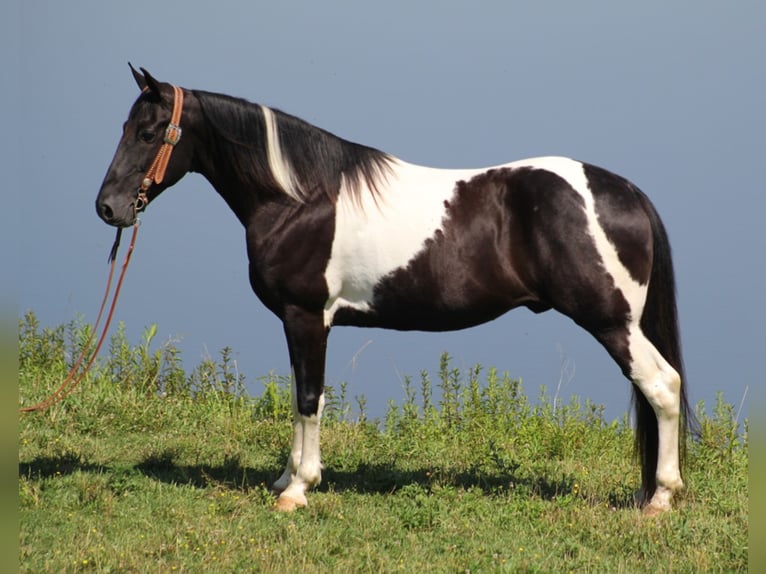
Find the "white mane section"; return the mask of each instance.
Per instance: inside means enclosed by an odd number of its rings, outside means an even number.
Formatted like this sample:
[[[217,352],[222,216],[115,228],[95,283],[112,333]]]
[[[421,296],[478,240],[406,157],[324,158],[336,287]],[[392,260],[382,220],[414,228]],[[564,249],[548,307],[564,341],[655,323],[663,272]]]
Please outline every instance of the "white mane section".
[[[297,201],[303,202],[304,195],[289,163],[283,154],[279,136],[276,117],[273,111],[269,108],[265,106],[260,106],[264,116],[266,137],[268,163],[273,176],[276,181],[286,194]]]

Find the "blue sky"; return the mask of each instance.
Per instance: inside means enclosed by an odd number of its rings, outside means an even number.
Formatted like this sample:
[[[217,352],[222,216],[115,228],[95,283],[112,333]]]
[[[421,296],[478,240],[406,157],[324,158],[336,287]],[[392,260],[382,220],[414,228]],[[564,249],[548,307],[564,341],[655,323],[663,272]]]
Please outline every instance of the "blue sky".
[[[197,8],[195,3],[136,0],[129,2],[14,2],[4,23],[6,73],[15,77],[2,146],[4,157],[11,159],[10,234],[19,257],[15,286],[19,314],[32,308],[44,325],[54,326],[79,316],[93,321],[107,272],[105,261],[114,233],[96,217],[93,203],[137,91],[126,62],[148,68],[157,78],[184,86],[231,94],[288,111],[345,138],[376,147],[411,162],[440,167],[480,167],[538,155],[561,154],[598,164],[631,179],[649,195],[666,223],[675,254],[682,333],[691,399],[712,404],[719,389],[735,406],[763,380],[764,268],[762,220],[766,202],[762,173],[765,129],[764,4],[755,2],[556,2],[386,3],[218,1],[213,8]],[[232,347],[240,370],[259,393],[257,376],[290,372],[281,326],[249,290],[243,228],[204,179],[190,174],[148,209],[117,312],[135,343],[146,326],[158,324],[157,344],[177,339],[189,366],[227,346]],[[533,398],[542,384],[555,390],[566,362],[564,399],[573,394],[606,405],[608,417],[619,417],[628,408],[629,384],[592,338],[562,316],[517,310],[481,327],[450,334],[403,333],[337,327],[331,335],[326,382],[348,381],[351,396],[365,394],[372,415],[382,415],[387,399],[401,400],[403,376],[437,369],[440,352],[449,351],[456,367],[493,366],[521,379]]]

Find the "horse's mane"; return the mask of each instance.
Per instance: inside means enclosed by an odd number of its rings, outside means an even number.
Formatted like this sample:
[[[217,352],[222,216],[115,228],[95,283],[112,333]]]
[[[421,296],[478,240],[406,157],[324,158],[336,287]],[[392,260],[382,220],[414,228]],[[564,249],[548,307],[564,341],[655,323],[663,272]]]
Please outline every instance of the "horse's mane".
[[[201,91],[194,91],[205,117],[217,136],[215,144],[219,153],[226,157],[239,179],[257,187],[276,189],[299,201],[306,201],[318,194],[324,195],[336,202],[341,192],[350,194],[353,202],[360,205],[364,191],[377,195],[379,182],[386,176],[393,158],[384,152],[344,140],[301,119],[283,112],[229,96]]]

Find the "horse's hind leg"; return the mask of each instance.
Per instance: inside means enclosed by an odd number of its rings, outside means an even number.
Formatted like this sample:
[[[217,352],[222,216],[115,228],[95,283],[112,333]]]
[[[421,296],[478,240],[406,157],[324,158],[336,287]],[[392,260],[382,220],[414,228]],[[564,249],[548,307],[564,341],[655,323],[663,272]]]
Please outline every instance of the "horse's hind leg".
[[[601,342],[635,386],[635,390],[646,398],[651,409],[638,410],[636,427],[643,468],[642,492],[640,499],[645,502],[644,513],[650,515],[670,509],[673,493],[683,487],[679,461],[679,437],[681,402],[681,380],[678,373],[647,338],[636,321],[624,327],[594,333],[597,339]]]
[[[679,439],[681,408],[681,377],[646,337],[638,324],[633,324],[629,330],[630,370],[630,378],[649,403],[656,417],[657,433],[658,438],[655,444],[644,445],[646,455],[650,458],[656,448],[656,463],[654,492],[644,484],[644,494],[648,499],[648,503],[644,508],[645,514],[652,515],[671,508],[671,500],[674,493],[683,487],[680,469]],[[637,421],[637,426],[643,422]]]

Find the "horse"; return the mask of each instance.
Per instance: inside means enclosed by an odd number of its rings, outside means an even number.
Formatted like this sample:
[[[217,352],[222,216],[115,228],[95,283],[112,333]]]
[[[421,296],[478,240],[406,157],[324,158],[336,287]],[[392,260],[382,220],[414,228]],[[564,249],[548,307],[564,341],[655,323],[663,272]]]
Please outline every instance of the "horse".
[[[377,327],[398,330],[440,331],[470,328],[523,305],[537,314],[552,309],[567,316],[597,339],[632,384],[637,456],[642,467],[638,502],[648,516],[672,509],[672,496],[683,487],[681,461],[690,418],[680,344],[673,265],[667,231],[647,196],[626,179],[597,166],[563,157],[537,157],[481,169],[438,169],[411,164],[385,152],[345,140],[282,111],[223,94],[179,88],[129,66],[141,92],[131,108],[119,144],[96,199],[97,213],[106,224],[131,227],[149,203],[189,172],[201,173],[222,197],[245,228],[251,290],[282,322],[290,357],[293,438],[285,469],[273,484],[277,510],[291,511],[308,505],[306,492],[321,482],[320,423],[324,402],[324,371],[328,336],[333,326]]]

